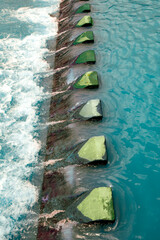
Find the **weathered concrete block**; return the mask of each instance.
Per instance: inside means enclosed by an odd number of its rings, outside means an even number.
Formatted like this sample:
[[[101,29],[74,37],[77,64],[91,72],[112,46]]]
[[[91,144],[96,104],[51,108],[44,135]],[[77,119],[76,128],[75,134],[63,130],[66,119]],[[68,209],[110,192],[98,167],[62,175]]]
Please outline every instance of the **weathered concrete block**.
[[[86,32],[85,32],[78,36],[75,40],[73,44],[74,45],[85,43],[93,43],[94,41],[94,36],[92,31],[88,31]]]
[[[102,161],[106,162],[107,160],[106,143],[105,137],[103,136],[96,136],[92,137],[82,146],[78,152],[78,157],[81,159],[86,160],[83,162],[90,163]]]
[[[91,10],[91,5],[87,3],[83,5],[78,8],[76,12],[77,14],[80,13],[90,12]]]
[[[90,50],[86,51],[79,55],[78,58],[77,58],[75,63],[77,64],[88,63],[95,63],[96,62],[96,58],[94,50]]]
[[[113,203],[112,188],[110,187],[98,187],[100,188],[96,188],[89,192],[82,194],[67,210],[68,215],[70,216],[69,218],[80,222],[85,223],[101,221],[106,221],[113,222],[115,219],[115,215]]]
[[[98,76],[97,72],[93,71],[89,71],[91,72],[87,72],[80,77],[78,79],[74,85],[73,86],[73,87],[78,89],[85,88],[98,88],[99,85]]]
[[[80,27],[93,26],[93,20],[91,16],[85,16],[81,19],[80,19],[76,26],[76,27]]]

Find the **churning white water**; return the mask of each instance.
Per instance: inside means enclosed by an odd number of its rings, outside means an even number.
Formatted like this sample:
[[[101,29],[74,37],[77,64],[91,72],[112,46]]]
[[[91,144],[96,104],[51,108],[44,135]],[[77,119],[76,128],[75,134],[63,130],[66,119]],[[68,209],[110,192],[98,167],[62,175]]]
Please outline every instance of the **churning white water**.
[[[56,13],[58,6],[58,0],[18,1],[15,0],[7,1],[0,0],[1,9],[0,10],[0,94],[0,149],[1,153],[0,160],[1,169],[0,174],[0,240],[11,239],[19,239],[17,233],[20,229],[24,229],[24,225],[31,220],[36,226],[36,213],[32,212],[32,220],[27,219],[27,214],[31,212],[32,207],[38,199],[38,186],[33,185],[34,173],[39,171],[39,152],[43,144],[40,139],[38,131],[41,120],[39,116],[40,107],[43,105],[43,99],[49,98],[49,94],[44,87],[42,82],[44,78],[52,74],[52,70],[49,67],[48,63],[44,60],[44,56],[50,53],[46,46],[46,40],[50,39],[54,39],[57,31],[57,24],[56,19],[48,14]]]

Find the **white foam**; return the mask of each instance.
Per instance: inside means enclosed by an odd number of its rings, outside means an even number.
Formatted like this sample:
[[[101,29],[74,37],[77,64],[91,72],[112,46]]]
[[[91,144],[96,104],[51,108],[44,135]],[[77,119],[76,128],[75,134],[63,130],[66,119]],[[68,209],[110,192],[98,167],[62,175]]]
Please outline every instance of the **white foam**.
[[[55,37],[57,30],[57,25],[55,18],[51,18],[49,14],[53,12],[57,8],[58,0],[53,1],[48,0],[48,3],[54,7],[26,8],[21,8],[17,10],[9,11],[11,17],[17,18],[20,21],[26,22],[32,29],[32,34],[20,39],[8,36],[4,39],[0,39],[0,82],[1,80],[0,89],[0,127],[1,131],[0,135],[1,149],[2,157],[1,155],[0,188],[0,240],[7,240],[10,233],[11,234],[17,229],[16,225],[21,215],[28,214],[31,208],[37,200],[38,196],[38,192],[37,187],[32,185],[28,180],[31,174],[38,169],[30,165],[33,163],[38,165],[38,153],[41,147],[41,142],[36,139],[36,134],[35,129],[38,125],[37,106],[37,102],[45,98],[46,93],[43,88],[39,86],[40,78],[41,73],[49,74],[53,71],[49,69],[48,63],[43,60],[43,57],[48,51],[46,47],[46,40]]]

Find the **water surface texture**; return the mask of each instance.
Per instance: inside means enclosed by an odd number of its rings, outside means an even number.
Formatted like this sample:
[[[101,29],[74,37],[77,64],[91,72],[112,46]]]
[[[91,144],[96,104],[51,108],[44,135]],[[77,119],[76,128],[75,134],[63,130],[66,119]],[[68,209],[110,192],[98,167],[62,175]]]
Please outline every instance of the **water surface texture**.
[[[113,187],[117,212],[117,226],[107,234],[104,229],[93,233],[90,237],[86,235],[86,239],[125,239],[129,240],[134,239],[141,239],[148,240],[152,238],[158,240],[160,237],[159,231],[160,211],[160,189],[159,185],[160,177],[160,134],[159,119],[160,115],[159,104],[160,80],[160,58],[159,54],[160,50],[160,2],[152,0],[138,1],[127,0],[117,1],[101,1],[93,1],[93,17],[95,22],[94,29],[96,43],[93,48],[97,54],[97,64],[96,69],[100,74],[102,86],[93,96],[101,98],[104,104],[105,117],[102,123],[90,129],[90,134],[105,134],[108,142],[109,160],[109,165],[101,171],[95,170],[92,175],[91,171],[86,170],[86,182],[89,182],[90,187],[93,184],[97,186],[101,183],[110,183]],[[87,135],[85,127],[82,134]],[[84,99],[88,98],[84,94]]]
[[[62,238],[71,239],[71,233],[73,239],[85,239],[90,240],[111,239],[126,240],[139,239],[149,240],[152,238],[158,240],[160,237],[159,231],[160,211],[160,189],[159,185],[160,177],[160,135],[159,118],[160,112],[159,107],[160,77],[160,59],[159,55],[160,49],[160,2],[152,0],[140,1],[131,1],[127,0],[119,1],[91,1],[92,7],[92,16],[94,20],[94,25],[93,29],[95,37],[95,44],[86,48],[95,50],[97,58],[97,65],[88,68],[93,70],[97,70],[101,79],[101,86],[99,90],[93,92],[85,91],[79,95],[77,94],[76,98],[79,102],[95,97],[100,97],[103,103],[104,118],[101,123],[88,126],[81,124],[80,129],[77,135],[82,139],[88,138],[94,135],[105,135],[107,140],[108,148],[109,162],[107,166],[103,168],[87,168],[82,170],[76,169],[72,173],[72,182],[77,181],[78,186],[90,188],[97,187],[105,184],[113,187],[113,193],[117,219],[113,228],[105,226],[98,227],[73,227],[71,232],[68,233],[68,227]],[[76,73],[74,68],[71,72],[69,82]]]
[[[39,119],[40,111],[47,113],[48,108],[42,107],[44,99],[49,98],[49,90],[44,84],[44,78],[50,76],[52,72],[44,58],[49,52],[46,46],[46,40],[54,38],[57,30],[57,25],[55,19],[50,17],[49,14],[55,12],[58,6],[58,1],[52,0],[40,0],[36,1],[32,0],[0,0],[0,140],[1,158],[0,162],[1,166],[0,177],[0,240],[17,239],[21,239],[25,231],[29,232],[29,229],[35,224],[37,217],[37,213],[32,210],[32,206],[37,202],[39,190],[39,182],[35,183],[35,175],[42,171],[38,154],[42,146],[45,141],[41,142],[40,135],[40,130],[45,127],[40,125],[42,118]],[[34,239],[33,235],[31,238],[27,237],[26,239]],[[45,140],[45,133],[43,136]]]
[[[108,165],[101,167],[68,167],[64,169],[64,176],[59,175],[60,181],[65,180],[70,187],[90,189],[101,186],[112,186],[116,216],[116,222],[112,225],[85,225],[67,224],[63,227],[60,239],[65,240],[77,239],[96,240],[127,240],[140,239],[149,240],[160,240],[159,228],[160,212],[160,189],[159,185],[160,177],[160,143],[159,138],[160,130],[159,123],[160,59],[159,55],[160,49],[160,2],[155,0],[135,1],[123,0],[119,1],[91,0],[94,25],[95,44],[83,46],[83,49],[95,49],[97,60],[96,66],[80,66],[82,73],[88,70],[97,70],[102,84],[98,90],[82,90],[73,94],[74,102],[80,103],[98,97],[102,100],[104,116],[102,122],[87,124],[82,122],[77,126],[73,124],[69,126],[70,138],[67,144],[84,140],[95,135],[105,135],[108,149]],[[33,179],[41,164],[38,155],[45,140],[40,140],[41,124],[40,111],[43,111],[42,103],[48,94],[43,86],[42,76],[47,76],[52,73],[43,57],[47,53],[46,42],[47,38],[53,37],[55,29],[55,22],[47,14],[55,11],[57,2],[49,0],[43,1],[1,1],[1,33],[0,37],[1,81],[1,143],[0,206],[0,236],[1,240],[16,239],[34,239],[35,234],[25,237],[24,231],[29,232],[30,227],[36,220],[36,213],[30,209],[38,200],[39,188],[33,184]],[[73,68],[68,76],[68,82],[72,82],[75,78],[77,69]],[[60,192],[63,186],[58,186],[58,181],[55,192]],[[59,141],[57,146],[62,144],[65,150],[65,141]]]

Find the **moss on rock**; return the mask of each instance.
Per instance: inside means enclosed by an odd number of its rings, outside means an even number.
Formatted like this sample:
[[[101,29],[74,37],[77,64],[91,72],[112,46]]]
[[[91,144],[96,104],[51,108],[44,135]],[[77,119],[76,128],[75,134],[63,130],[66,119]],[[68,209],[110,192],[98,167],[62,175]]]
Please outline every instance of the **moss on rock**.
[[[89,71],[91,72],[87,72],[80,77],[73,86],[73,87],[78,89],[85,88],[95,88],[99,86],[98,77],[97,72],[95,71]]]
[[[82,146],[83,147],[79,150],[78,154],[78,158],[79,157],[83,159],[84,159],[89,162],[100,161],[105,161],[107,160],[107,156],[105,142],[105,137],[103,136],[96,136],[91,138]]]
[[[99,220],[113,221],[115,220],[114,207],[113,208],[112,189],[109,187],[100,187],[92,190],[88,196],[77,206],[77,208],[81,213],[82,215],[86,217],[92,221],[101,221]]]
[[[87,63],[95,63],[96,62],[96,58],[94,50],[90,50],[86,51],[79,55],[76,61],[76,64]]]
[[[92,119],[101,118],[103,117],[102,114],[101,101],[98,99],[94,99],[90,100],[83,106],[79,112],[79,116],[85,119]]]
[[[94,40],[94,36],[92,31],[88,31],[86,32],[85,32],[79,35],[75,40],[73,44],[74,45],[85,43],[91,43],[92,42],[93,44]]]
[[[91,5],[87,3],[83,5],[78,8],[76,12],[77,14],[80,13],[90,12],[91,10]]]
[[[81,19],[80,19],[76,26],[77,27],[93,26],[93,20],[91,16],[85,16]]]
[[[78,196],[76,200],[66,209],[66,214],[71,220],[83,223],[98,222],[106,221],[109,222],[114,222],[115,220],[115,215],[113,202],[112,189],[111,187],[98,187],[90,191],[84,192]]]

